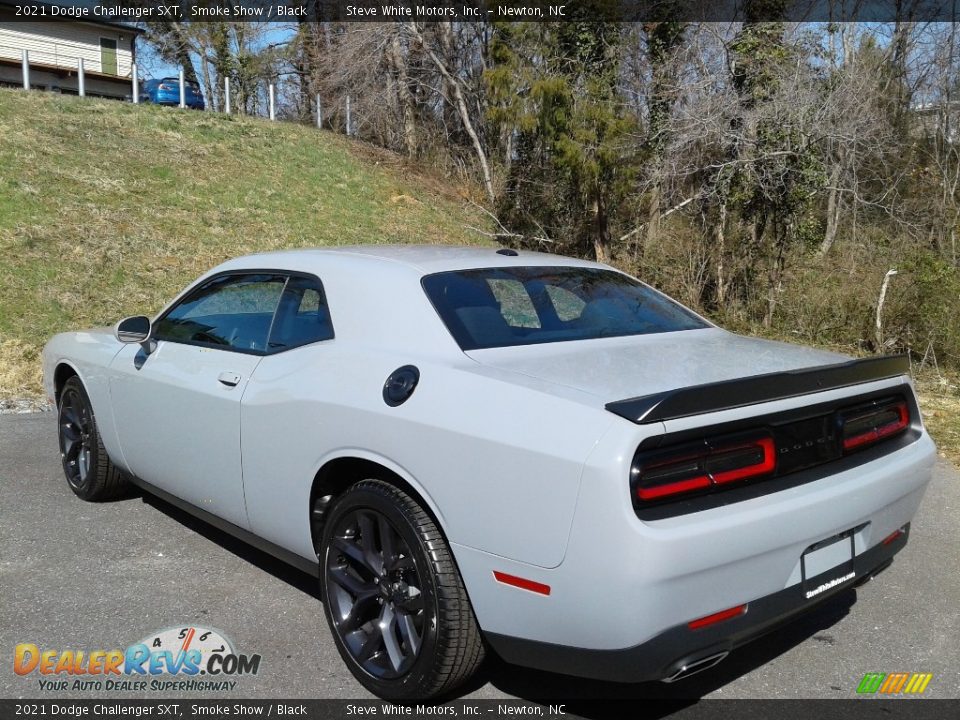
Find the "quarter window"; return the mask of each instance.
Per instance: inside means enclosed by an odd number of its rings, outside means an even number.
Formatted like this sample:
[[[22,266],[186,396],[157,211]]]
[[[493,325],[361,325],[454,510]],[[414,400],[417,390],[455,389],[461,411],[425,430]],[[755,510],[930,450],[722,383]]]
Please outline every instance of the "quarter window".
[[[269,340],[269,351],[274,352],[315,342],[332,339],[334,335],[331,320],[322,287],[315,278],[297,276],[290,278],[280,300],[278,309]]]

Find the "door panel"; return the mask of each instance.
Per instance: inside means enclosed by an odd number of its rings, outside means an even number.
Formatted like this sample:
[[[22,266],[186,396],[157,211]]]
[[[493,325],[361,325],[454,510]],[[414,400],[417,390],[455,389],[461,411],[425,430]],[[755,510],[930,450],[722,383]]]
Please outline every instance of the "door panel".
[[[118,75],[117,46],[117,41],[114,39],[104,38],[100,37],[101,63],[101,71],[103,74]]]
[[[124,459],[132,472],[140,478],[236,525],[248,527],[243,485],[240,445],[241,401],[248,381],[267,349],[273,319],[288,277],[279,273],[240,272],[217,275],[189,293],[151,326],[156,349],[148,356],[140,345],[127,345],[111,364],[111,395]]]
[[[140,478],[232,523],[248,528],[243,489],[240,448],[240,402],[250,376],[260,361],[260,356],[164,341],[160,341],[156,350],[145,359],[140,345],[127,345],[115,358],[111,366],[111,395],[123,456],[130,470]]]

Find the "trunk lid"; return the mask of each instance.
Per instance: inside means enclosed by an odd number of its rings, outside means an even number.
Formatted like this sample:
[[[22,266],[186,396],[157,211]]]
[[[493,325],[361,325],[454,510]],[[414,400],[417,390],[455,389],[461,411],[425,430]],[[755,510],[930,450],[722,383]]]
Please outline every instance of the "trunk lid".
[[[467,351],[467,355],[480,364],[571,388],[594,395],[603,403],[727,380],[843,362],[850,358],[840,354],[779,342],[741,336],[716,328],[708,328],[650,335],[542,344]]]

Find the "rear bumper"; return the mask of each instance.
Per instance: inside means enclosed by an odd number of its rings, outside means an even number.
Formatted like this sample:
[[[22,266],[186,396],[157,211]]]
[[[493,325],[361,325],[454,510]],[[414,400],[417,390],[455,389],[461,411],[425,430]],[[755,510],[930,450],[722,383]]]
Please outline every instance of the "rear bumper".
[[[838,571],[831,570],[775,593],[750,601],[744,615],[691,631],[687,624],[677,625],[634,647],[611,650],[584,649],[487,633],[486,638],[491,646],[506,662],[547,671],[614,682],[637,682],[675,678],[705,659],[722,658],[728,652],[763,635],[821,605],[829,598],[864,582],[888,567],[896,553],[906,545],[909,535],[909,524],[904,534],[887,544],[880,543],[853,558],[853,577],[834,585]],[[806,592],[823,586],[829,586],[808,600]],[[706,669],[716,663],[705,663],[701,668]]]

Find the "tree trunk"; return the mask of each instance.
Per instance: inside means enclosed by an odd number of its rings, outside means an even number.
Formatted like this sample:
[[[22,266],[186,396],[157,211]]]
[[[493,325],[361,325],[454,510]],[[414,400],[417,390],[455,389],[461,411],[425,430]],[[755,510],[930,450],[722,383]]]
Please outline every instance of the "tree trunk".
[[[300,21],[298,30],[300,35],[299,53],[296,61],[299,78],[300,101],[302,117],[316,122],[316,109],[314,99],[317,83],[315,75],[319,55],[320,33],[320,0],[305,0],[304,6],[305,14]]]
[[[596,262],[602,263],[606,263],[607,259],[605,247],[601,239],[597,235],[594,238],[594,253]]]
[[[895,90],[896,104],[895,112],[898,124],[903,122],[909,107],[909,95],[907,86],[907,66],[909,51],[909,33],[913,23],[906,21],[901,14],[906,3],[898,2],[896,6],[897,19],[894,25],[893,35],[890,43],[892,59],[893,80],[896,84]]]
[[[394,33],[390,43],[389,56],[390,63],[396,75],[396,90],[403,120],[403,137],[406,154],[412,158],[416,157],[418,149],[415,109],[414,99],[410,90],[407,61],[400,43],[400,38],[398,34]]]
[[[838,198],[838,190],[837,185],[839,181],[841,170],[841,163],[837,161],[831,173],[827,207],[826,227],[824,237],[818,252],[819,257],[825,256],[830,250],[834,244],[839,223],[840,205]]]
[[[436,27],[436,34],[439,41],[439,56],[450,71],[451,76],[456,77],[456,53],[454,47],[454,41],[451,23],[438,23]],[[443,124],[445,128],[454,129],[458,126],[458,110],[450,103],[445,103],[442,108],[443,114]],[[442,93],[445,98],[453,97],[454,91],[450,79],[444,76]],[[462,142],[464,136],[457,134],[450,138],[450,130],[447,130],[448,142]]]
[[[218,89],[212,78],[210,64],[202,53],[200,56],[201,66],[201,70],[203,77],[203,91],[210,104],[212,110],[219,111],[219,96]]]
[[[891,277],[898,274],[898,270],[892,269],[886,273],[882,282],[881,288],[878,299],[875,322],[875,335],[876,349],[878,352],[882,351],[883,345],[883,328],[882,315],[888,289]]]
[[[643,242],[643,252],[644,258],[656,242],[659,234],[661,217],[662,185],[662,174],[658,163],[658,167],[654,170],[654,175],[650,195],[650,205],[646,230]]]
[[[469,110],[459,80],[455,78],[443,61],[432,48],[428,46],[414,22],[410,22],[407,26],[409,30],[425,50],[430,60],[448,83],[462,124],[472,143],[482,172],[484,185],[488,199],[492,206],[495,201],[495,196],[490,168],[486,153],[470,117]],[[450,26],[450,22],[438,24]]]
[[[716,293],[716,300],[718,305],[722,306],[726,300],[726,293],[725,254],[726,239],[725,238],[725,227],[727,216],[727,208],[726,203],[721,203],[719,211],[719,218],[715,228],[717,242]]]
[[[782,222],[775,221],[773,225],[773,232],[776,245],[776,256],[769,270],[768,279],[767,306],[763,322],[765,328],[771,328],[779,295],[782,289],[782,278],[785,259],[784,254],[788,229]]]
[[[173,41],[174,49],[174,56],[177,63],[184,71],[184,75],[185,81],[199,84],[190,54],[190,45],[181,23],[176,22],[170,24],[170,35]]]
[[[600,188],[596,187],[594,190],[594,199],[592,204],[594,215],[593,241],[595,258],[597,262],[604,263],[608,261],[609,234],[608,219],[606,208]]]

